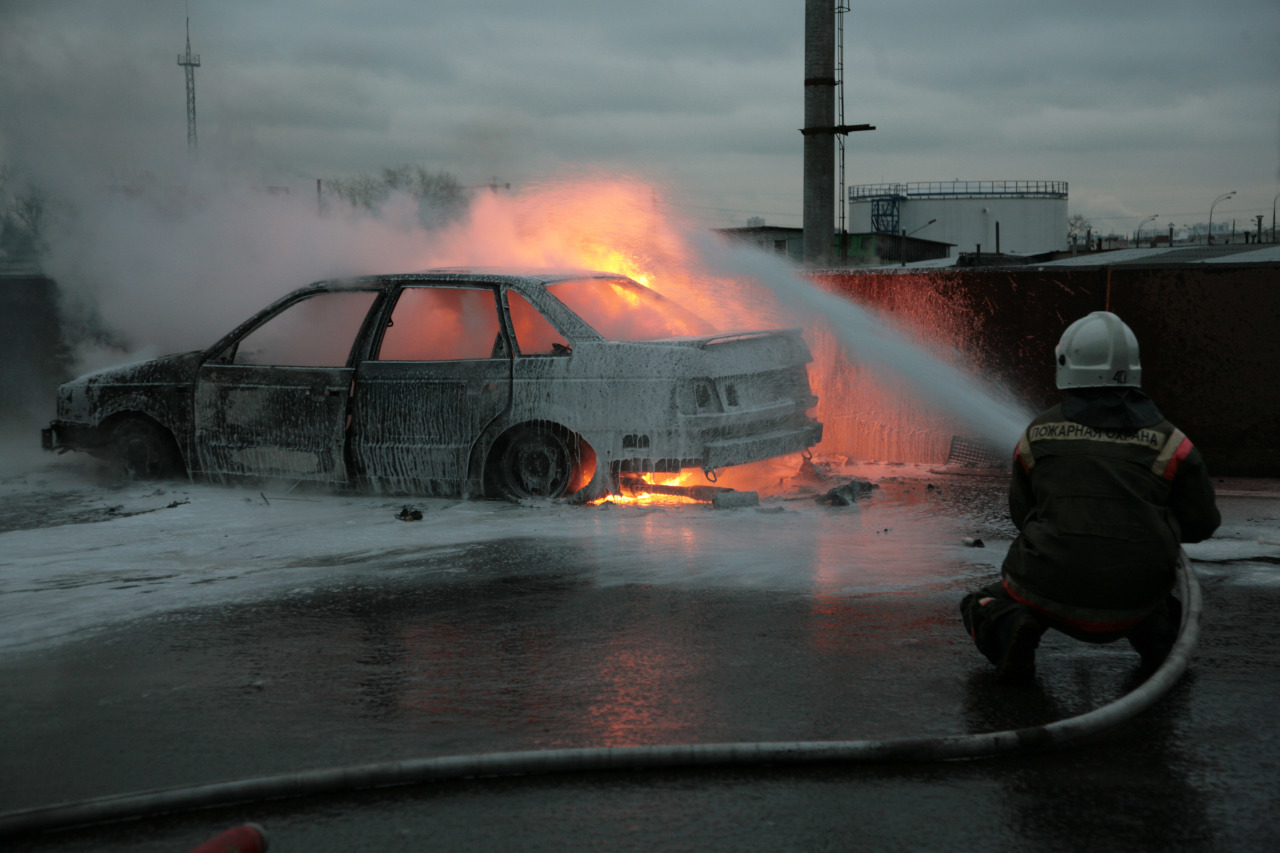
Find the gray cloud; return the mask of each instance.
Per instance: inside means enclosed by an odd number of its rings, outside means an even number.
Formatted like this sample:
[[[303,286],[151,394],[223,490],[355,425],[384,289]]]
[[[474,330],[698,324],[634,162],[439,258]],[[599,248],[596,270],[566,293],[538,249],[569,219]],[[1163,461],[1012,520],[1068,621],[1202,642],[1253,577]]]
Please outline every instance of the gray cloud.
[[[520,186],[569,169],[610,168],[660,179],[687,209],[725,226],[755,213],[782,224],[800,224],[803,7],[769,0],[669,0],[624,4],[584,4],[577,0],[458,0],[454,2],[301,0],[191,0],[192,41],[203,62],[197,80],[202,160],[236,165],[264,182],[288,184],[410,161],[454,173],[466,184],[497,178]],[[846,122],[876,124],[878,131],[849,136],[849,182],[1046,177],[1071,183],[1071,209],[1127,229],[1155,209],[1193,221],[1225,189],[1239,189],[1232,216],[1268,211],[1280,176],[1280,7],[1272,0],[1241,0],[1225,6],[1194,2],[994,2],[963,4],[938,0],[858,3],[845,20]],[[83,175],[145,169],[180,180],[186,157],[183,80],[174,58],[183,49],[183,3],[154,0],[9,0],[0,7],[0,156],[32,168]]]

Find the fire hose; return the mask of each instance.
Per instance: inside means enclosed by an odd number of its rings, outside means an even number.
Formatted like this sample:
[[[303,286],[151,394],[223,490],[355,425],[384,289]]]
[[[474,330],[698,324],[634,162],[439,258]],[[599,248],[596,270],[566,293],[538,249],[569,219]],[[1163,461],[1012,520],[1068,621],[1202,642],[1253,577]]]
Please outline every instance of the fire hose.
[[[0,837],[12,835],[249,802],[283,799],[475,777],[723,766],[830,764],[855,762],[928,761],[979,758],[1049,747],[1088,737],[1127,721],[1156,703],[1184,674],[1200,632],[1201,592],[1187,555],[1180,552],[1177,576],[1183,612],[1179,636],[1161,666],[1137,687],[1115,701],[1084,714],[1043,725],[980,734],[877,740],[721,743],[660,745],[633,747],[593,747],[464,755],[374,763],[105,797],[0,814]]]

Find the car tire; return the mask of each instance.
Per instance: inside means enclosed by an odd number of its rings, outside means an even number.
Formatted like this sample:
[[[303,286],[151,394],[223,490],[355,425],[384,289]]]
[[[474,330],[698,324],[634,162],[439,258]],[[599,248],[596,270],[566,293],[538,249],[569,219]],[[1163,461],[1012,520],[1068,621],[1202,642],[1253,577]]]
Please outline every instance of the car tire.
[[[495,455],[494,483],[499,494],[509,500],[517,501],[530,498],[551,499],[564,497],[574,479],[577,454],[571,444],[561,432],[543,427],[523,427],[505,437]]]
[[[131,417],[116,424],[111,430],[108,442],[109,456],[119,467],[126,478],[134,480],[145,480],[171,477],[183,471],[181,456],[170,435],[155,423],[141,418]]]

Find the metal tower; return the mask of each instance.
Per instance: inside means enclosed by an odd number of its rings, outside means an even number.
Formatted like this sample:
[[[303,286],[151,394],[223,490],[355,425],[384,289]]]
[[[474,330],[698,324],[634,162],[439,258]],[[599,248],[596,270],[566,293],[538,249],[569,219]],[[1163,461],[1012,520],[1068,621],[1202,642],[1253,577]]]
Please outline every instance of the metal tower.
[[[187,18],[186,50],[185,55],[180,54],[177,58],[177,64],[185,68],[186,88],[187,122],[188,129],[187,136],[189,153],[195,155],[197,148],[197,136],[194,69],[201,65],[199,55],[192,55],[191,48],[189,26],[189,18]]]

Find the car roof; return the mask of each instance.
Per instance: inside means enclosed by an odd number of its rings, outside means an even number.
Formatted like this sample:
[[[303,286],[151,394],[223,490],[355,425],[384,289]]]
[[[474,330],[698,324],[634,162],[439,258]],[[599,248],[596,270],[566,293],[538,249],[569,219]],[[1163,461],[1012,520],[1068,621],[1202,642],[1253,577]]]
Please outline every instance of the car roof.
[[[383,289],[407,283],[428,281],[445,283],[460,282],[507,285],[516,287],[543,286],[563,281],[589,279],[628,279],[625,275],[594,270],[515,270],[504,268],[478,267],[444,267],[413,272],[375,275],[326,280],[313,283],[307,288],[321,288],[329,290],[366,289],[372,287]]]

